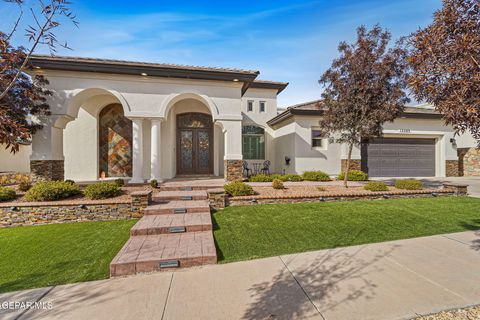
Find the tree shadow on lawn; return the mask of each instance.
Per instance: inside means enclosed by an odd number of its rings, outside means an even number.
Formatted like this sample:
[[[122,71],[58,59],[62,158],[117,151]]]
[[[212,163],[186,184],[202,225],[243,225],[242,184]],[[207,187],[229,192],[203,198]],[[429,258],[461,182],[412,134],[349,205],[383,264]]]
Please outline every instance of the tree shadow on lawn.
[[[471,248],[475,250],[480,251],[480,219],[473,219],[467,222],[462,222],[460,225],[464,228],[468,230],[476,231],[475,234],[478,238],[472,241]]]
[[[295,262],[299,254],[289,255],[280,257],[286,267],[270,281],[253,285],[250,290],[255,299],[243,316],[244,319],[282,319],[307,318],[317,311],[321,313],[328,310],[334,309],[339,305],[359,299],[367,300],[374,297],[377,286],[370,278],[371,274],[381,272],[382,268],[378,267],[378,262],[382,259],[389,256],[399,245],[392,245],[384,249],[364,252],[367,247],[363,245],[347,248],[339,248],[306,253],[302,254],[302,263]]]

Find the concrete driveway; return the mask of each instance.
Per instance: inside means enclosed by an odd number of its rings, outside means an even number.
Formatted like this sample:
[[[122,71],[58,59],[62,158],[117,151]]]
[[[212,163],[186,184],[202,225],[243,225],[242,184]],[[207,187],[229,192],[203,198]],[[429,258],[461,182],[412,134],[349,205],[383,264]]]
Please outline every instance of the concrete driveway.
[[[418,315],[480,303],[480,232],[471,232],[458,233],[288,255],[256,260],[197,268],[174,272],[168,272],[45,288],[0,295],[0,306],[7,301],[34,301],[45,303],[47,310],[0,310],[0,319],[220,319],[383,319],[407,319]]]

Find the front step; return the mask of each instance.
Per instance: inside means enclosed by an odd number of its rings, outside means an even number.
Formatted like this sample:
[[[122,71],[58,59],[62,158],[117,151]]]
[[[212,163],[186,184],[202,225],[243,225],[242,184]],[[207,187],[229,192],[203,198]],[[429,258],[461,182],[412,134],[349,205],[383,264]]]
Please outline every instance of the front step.
[[[208,200],[173,200],[157,204],[151,205],[144,209],[144,214],[147,215],[173,214],[182,214],[195,213],[210,212],[210,208]]]
[[[110,277],[121,276],[179,268],[197,266],[208,264],[215,264],[217,260],[216,252],[213,235],[211,231],[203,231],[201,232],[194,232],[174,234],[168,234],[137,236],[131,237],[110,264]]]
[[[206,200],[208,197],[207,192],[203,190],[193,190],[191,191],[163,191],[159,193],[154,194],[153,198],[153,201],[161,202],[161,201],[184,200]]]
[[[163,185],[159,187],[159,190],[162,192],[173,191],[205,191],[209,189],[216,188],[220,187],[218,186],[207,186],[209,185],[201,186],[195,186],[187,187],[179,185],[167,185],[163,186]]]
[[[190,232],[207,231],[212,230],[211,212],[201,212],[203,213],[185,214],[179,214],[171,215],[167,214],[157,215],[146,215],[139,220],[133,227],[130,232],[131,236],[162,234],[181,232],[181,229],[175,229],[178,227],[183,227],[185,228],[184,232]]]

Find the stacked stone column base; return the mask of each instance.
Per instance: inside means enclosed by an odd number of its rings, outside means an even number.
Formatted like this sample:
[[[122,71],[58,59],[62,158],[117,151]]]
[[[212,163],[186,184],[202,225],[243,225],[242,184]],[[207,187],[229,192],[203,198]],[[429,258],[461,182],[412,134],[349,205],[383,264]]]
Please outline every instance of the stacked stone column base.
[[[31,160],[30,163],[31,177],[32,181],[40,181],[57,180],[64,181],[64,160]]]
[[[242,172],[243,168],[242,166],[243,162],[242,160],[224,160],[224,176],[226,181],[239,181],[243,180],[243,176]]]
[[[359,159],[351,159],[350,162],[350,170],[361,170],[361,160]],[[341,172],[343,172],[346,170],[347,164],[348,159],[341,159]]]

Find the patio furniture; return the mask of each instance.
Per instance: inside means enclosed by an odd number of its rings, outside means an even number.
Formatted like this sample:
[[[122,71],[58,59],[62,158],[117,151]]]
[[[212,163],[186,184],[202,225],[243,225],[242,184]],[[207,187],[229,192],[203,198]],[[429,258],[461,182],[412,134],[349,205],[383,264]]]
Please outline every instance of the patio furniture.
[[[253,163],[253,169],[254,167],[253,171],[254,175],[255,175],[259,174],[261,166],[261,163]]]
[[[243,174],[244,176],[246,171],[246,174],[247,178],[250,177],[250,173],[251,169],[249,168],[248,167],[248,163],[245,161],[244,160],[242,164],[243,168]]]
[[[269,166],[270,168],[271,162],[268,160],[267,160],[263,162],[263,168],[261,170],[262,173],[266,175],[270,175]]]

